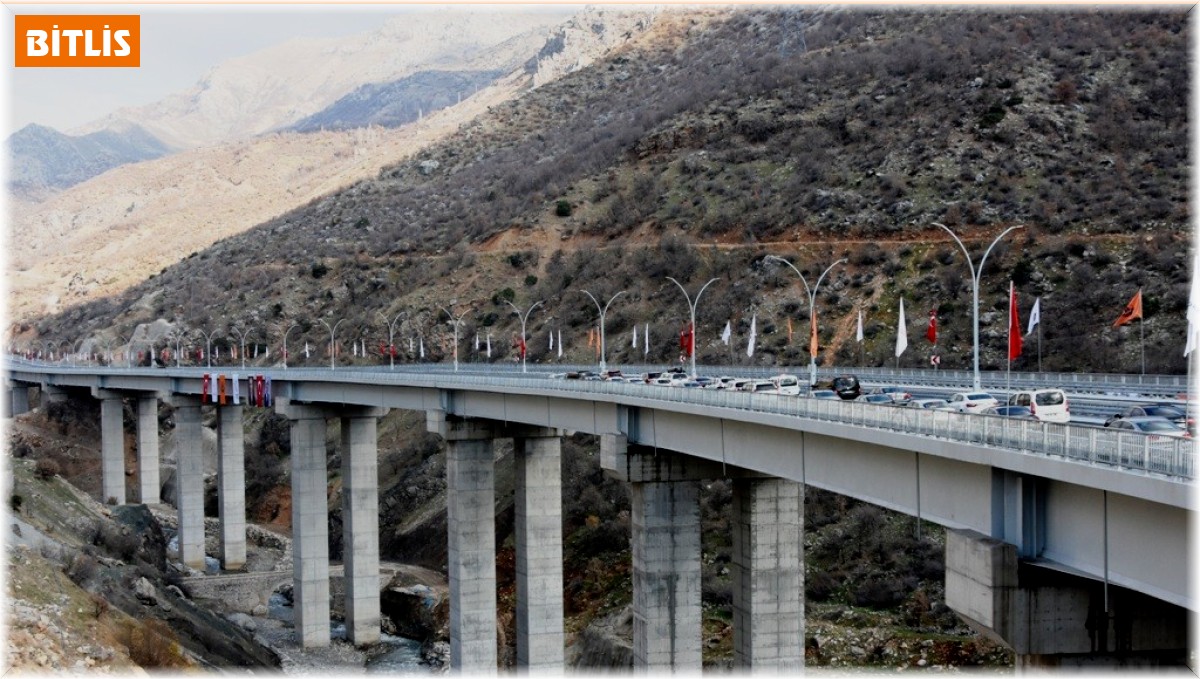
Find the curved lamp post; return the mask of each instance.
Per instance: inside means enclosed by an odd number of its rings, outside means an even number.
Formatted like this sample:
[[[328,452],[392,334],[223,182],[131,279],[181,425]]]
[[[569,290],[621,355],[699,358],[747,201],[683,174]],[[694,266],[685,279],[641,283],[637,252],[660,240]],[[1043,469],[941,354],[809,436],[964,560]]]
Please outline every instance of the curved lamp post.
[[[206,341],[205,359],[207,368],[212,366],[212,358],[211,345],[212,333],[208,333],[201,329],[197,328],[196,331],[204,337]]]
[[[590,298],[594,303],[599,311],[600,325],[600,351],[599,370],[602,374],[606,372],[606,354],[605,321],[607,311],[612,302],[627,291],[622,290],[613,295],[602,308],[596,297],[588,291],[584,290],[579,290]]]
[[[346,319],[340,319],[332,327],[323,319],[316,319],[330,331],[330,357],[331,361],[330,368],[335,370],[336,364],[335,360],[336,358],[335,336],[338,326]]]
[[[168,340],[173,340],[175,344],[175,363],[176,367],[180,367],[181,355],[181,349],[182,341],[186,335],[186,330],[180,325],[170,332],[167,337]]]
[[[404,311],[399,312],[391,322],[388,321],[387,316],[380,311],[376,311],[376,314],[381,317],[385,325],[387,325],[389,332],[389,338],[388,349],[390,365],[389,369],[394,371],[394,359],[395,355],[394,346],[394,333],[395,325],[402,317],[406,317],[408,312]]]
[[[521,340],[523,346],[527,346],[526,333],[526,323],[529,316],[534,309],[542,304],[544,301],[539,301],[530,306],[523,316],[518,307],[510,301],[505,300],[513,309],[521,321]],[[526,373],[526,351],[522,351],[521,360],[522,358],[522,372]]]
[[[287,368],[288,349],[287,348],[287,338],[291,331],[301,326],[298,322],[290,326],[285,332],[283,338],[283,369]]]
[[[470,310],[465,311],[456,318],[447,308],[439,306],[447,315],[450,319],[450,323],[453,325],[454,341],[454,370],[458,372],[459,356],[458,349],[459,345],[458,330],[459,325]]]
[[[231,328],[231,332],[236,333],[236,335],[239,339],[240,343],[240,353],[241,367],[245,369],[245,340],[249,331],[244,331],[235,326],[236,327]]]
[[[704,284],[698,292],[694,301],[691,298],[684,287],[674,278],[667,276],[666,278],[676,284],[684,295],[687,300],[690,312],[691,350],[691,376],[693,380],[697,377],[696,362],[696,325],[695,321],[697,305],[702,294],[709,285],[719,279],[714,277]]]
[[[773,255],[767,255],[765,259],[781,262],[787,265],[797,274],[805,288],[808,297],[810,314],[810,336],[816,333],[815,297],[824,278],[836,265],[845,263],[849,260],[844,258],[836,261],[823,271],[814,286],[810,288],[801,272],[790,262],[784,258]],[[815,354],[810,347],[810,385],[816,385],[816,375]]]
[[[948,232],[962,250],[969,266],[972,278],[973,308],[973,390],[981,390],[981,382],[979,364],[979,287],[982,270],[988,256],[995,245],[1006,235],[1014,230],[1024,228],[1023,224],[1010,227],[997,236],[988,247],[980,260],[978,270],[974,265],[964,244],[948,227],[936,222],[932,224]]]

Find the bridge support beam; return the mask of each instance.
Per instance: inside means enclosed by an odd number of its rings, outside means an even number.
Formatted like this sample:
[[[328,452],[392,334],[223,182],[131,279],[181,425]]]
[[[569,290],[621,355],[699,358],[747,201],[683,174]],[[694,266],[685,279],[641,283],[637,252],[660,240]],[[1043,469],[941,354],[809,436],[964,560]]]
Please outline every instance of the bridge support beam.
[[[218,500],[220,545],[222,568],[226,570],[242,569],[245,565],[247,553],[246,536],[245,459],[243,412],[243,405],[226,405],[217,407],[218,467]]]
[[[93,389],[93,395],[101,401],[101,502],[107,504],[126,504],[125,488],[124,432],[123,425],[123,399],[119,393],[101,389]]]
[[[326,415],[323,408],[289,403],[283,398],[276,400],[277,411],[289,418],[291,455],[294,597],[294,625],[300,646],[307,648],[328,646],[330,642],[330,584],[329,579]]]
[[[427,412],[428,431],[441,434],[447,444],[447,462],[448,569],[450,596],[451,672],[494,674],[497,670],[497,612],[495,550],[495,508],[493,439],[496,435],[495,429],[486,422],[452,419],[439,412]]]
[[[345,617],[348,636],[352,643],[359,646],[379,642],[381,630],[378,522],[377,419],[387,413],[386,409],[362,408],[341,417],[343,501],[345,596]]]
[[[795,673],[804,667],[803,484],[779,479],[733,479],[733,555],[732,559],[734,658],[735,667]]]
[[[69,395],[65,389],[54,385],[43,384],[40,386],[41,398],[41,402],[40,407],[45,408],[50,403],[65,403],[68,399]]]
[[[176,485],[179,549],[181,562],[190,567],[203,570],[205,564],[204,496],[201,405],[199,398],[177,395],[171,398],[175,409]]]
[[[545,673],[562,674],[564,665],[562,524],[561,437],[558,429],[529,428],[513,432],[516,475],[515,510],[516,570],[516,663],[518,667]]]
[[[1188,611],[1154,598],[1078,574],[1072,574],[1018,561],[1018,547],[970,530],[946,530],[946,604],[984,634],[1011,648],[1016,653],[1018,666],[1025,668],[1117,668],[1126,669],[1182,665],[1187,658],[1188,634]]]
[[[158,415],[158,397],[154,394],[147,394],[138,397],[137,426],[138,474],[139,478],[139,501],[144,504],[156,504],[160,502],[160,491],[161,487]]]
[[[9,387],[8,391],[9,395],[7,411],[7,416],[10,418],[27,413],[30,409],[29,404],[29,387],[21,385],[14,384]]]

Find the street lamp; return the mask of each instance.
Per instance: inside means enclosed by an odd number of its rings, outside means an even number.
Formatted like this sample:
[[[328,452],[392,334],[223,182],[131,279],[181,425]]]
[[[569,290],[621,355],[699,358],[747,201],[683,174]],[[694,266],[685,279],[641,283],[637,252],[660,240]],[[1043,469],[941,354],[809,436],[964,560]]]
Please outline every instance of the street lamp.
[[[615,299],[627,291],[622,290],[613,295],[602,308],[596,297],[586,290],[580,290],[592,300],[598,309],[600,316],[600,353],[599,370],[602,374],[606,372],[606,352],[605,329],[605,319],[608,308]]]
[[[187,331],[180,325],[173,329],[167,336],[167,340],[174,340],[176,349],[175,358],[176,367],[180,367],[182,341]]]
[[[245,369],[245,340],[249,331],[244,331],[235,326],[231,330],[240,339],[240,353],[241,367]]]
[[[979,362],[979,286],[982,270],[988,256],[993,248],[1005,235],[1014,230],[1024,228],[1022,224],[1010,227],[997,236],[988,247],[980,261],[978,270],[974,265],[964,244],[948,227],[936,222],[932,224],[948,232],[962,250],[965,256],[972,275],[973,289],[973,390],[981,390],[981,384]]]
[[[394,359],[395,355],[394,344],[394,332],[395,324],[403,317],[407,317],[407,311],[400,311],[390,323],[386,316],[380,311],[376,311],[376,314],[381,317],[384,323],[388,327],[389,333],[388,351],[389,355],[390,365],[389,369],[394,371]]]
[[[294,323],[285,332],[283,339],[283,369],[287,368],[288,349],[287,348],[287,337],[293,329],[300,327],[300,323]]]
[[[836,261],[823,271],[814,286],[810,289],[803,275],[793,264],[784,258],[773,255],[767,255],[765,259],[781,262],[789,266],[799,277],[806,290],[809,302],[810,318],[810,337],[816,333],[815,296],[824,277],[837,265],[846,263],[848,260],[844,258]],[[810,386],[816,384],[816,376],[815,353],[810,340]]]
[[[448,315],[454,328],[454,370],[458,372],[458,349],[459,345],[458,336],[458,328],[463,318],[470,310],[465,311],[456,318],[447,308],[438,306]]]
[[[212,361],[211,342],[212,334],[208,333],[201,329],[197,328],[196,332],[200,333],[206,340],[205,358],[207,368],[212,366]]]
[[[504,301],[513,307],[514,311],[521,320],[521,335],[522,349],[521,353],[522,367],[522,372],[526,373],[526,353],[525,349],[526,345],[526,322],[533,309],[541,305],[544,301],[539,301],[530,306],[523,316],[517,306],[508,300]]]
[[[668,276],[666,278],[676,284],[683,293],[688,303],[690,314],[690,327],[691,337],[690,341],[691,367],[691,376],[693,380],[697,377],[696,362],[696,325],[695,321],[697,305],[702,294],[709,285],[719,279],[717,278],[711,278],[698,292],[694,302],[683,287],[675,278]]]
[[[316,319],[330,331],[331,338],[330,341],[330,348],[331,370],[336,368],[335,358],[336,356],[335,345],[335,334],[338,327],[345,319],[340,319],[331,328],[329,325],[324,319]]]

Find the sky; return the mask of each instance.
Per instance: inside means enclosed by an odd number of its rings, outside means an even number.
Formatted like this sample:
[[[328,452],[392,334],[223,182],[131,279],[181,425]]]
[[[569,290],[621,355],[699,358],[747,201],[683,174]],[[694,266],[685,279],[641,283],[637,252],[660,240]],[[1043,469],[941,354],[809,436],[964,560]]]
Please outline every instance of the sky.
[[[334,5],[258,4],[188,5],[152,4],[62,4],[6,2],[5,6],[0,54],[10,55],[4,69],[4,104],[3,138],[32,122],[65,132],[106,115],[122,107],[147,104],[193,86],[204,74],[219,63],[297,37],[339,37],[372,31],[397,14],[434,9],[458,11],[470,10],[561,11],[563,6],[436,4]],[[137,14],[141,15],[142,53],[140,68],[15,68],[11,57],[15,14],[84,14]]]

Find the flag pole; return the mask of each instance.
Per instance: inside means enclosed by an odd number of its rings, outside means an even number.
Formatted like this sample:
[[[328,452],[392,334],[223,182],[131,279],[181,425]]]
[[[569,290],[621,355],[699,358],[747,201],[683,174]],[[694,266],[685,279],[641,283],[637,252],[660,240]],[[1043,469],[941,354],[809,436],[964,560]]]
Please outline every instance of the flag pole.
[[[1041,330],[1040,315],[1039,316],[1039,321],[1037,325],[1038,335],[1038,372],[1041,373],[1042,372],[1041,351],[1041,340],[1042,334]]]
[[[1139,319],[1141,322],[1139,325],[1140,330],[1141,350],[1141,374],[1145,376],[1145,359],[1144,336],[1144,325],[1145,321],[1144,316]]]

